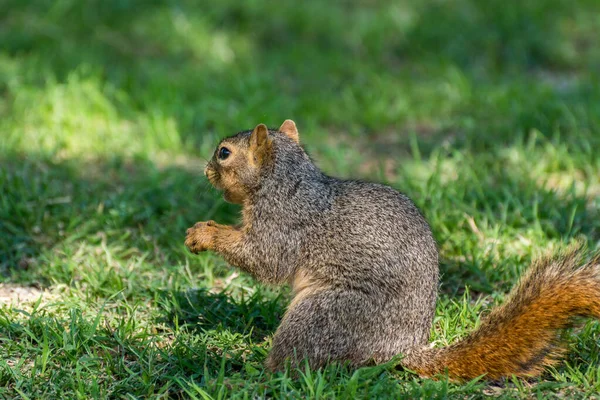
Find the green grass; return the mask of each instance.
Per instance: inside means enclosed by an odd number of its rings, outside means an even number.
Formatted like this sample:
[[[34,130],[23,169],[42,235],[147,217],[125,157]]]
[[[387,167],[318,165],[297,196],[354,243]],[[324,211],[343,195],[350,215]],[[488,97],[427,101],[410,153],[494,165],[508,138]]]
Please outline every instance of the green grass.
[[[513,4],[498,0],[306,2],[227,1],[56,0],[0,0],[0,179],[0,292],[8,287],[33,287],[45,291],[39,301],[0,303],[0,397],[13,398],[245,398],[268,397],[307,398],[476,398],[490,395],[513,398],[566,396],[584,398],[600,391],[600,326],[595,322],[583,323],[566,335],[570,350],[565,362],[539,379],[491,384],[482,380],[463,385],[421,379],[387,365],[356,370],[334,364],[321,371],[301,370],[271,376],[262,367],[273,334],[289,300],[289,289],[263,287],[213,254],[190,255],[183,246],[185,229],[198,220],[236,221],[239,209],[223,202],[202,176],[203,165],[219,138],[263,122],[276,127],[287,117],[297,121],[303,142],[326,173],[387,182],[413,198],[431,223],[441,252],[442,283],[432,339],[438,346],[453,342],[475,326],[480,314],[499,302],[536,255],[582,236],[593,249],[600,244],[600,4],[594,0],[534,0]]]

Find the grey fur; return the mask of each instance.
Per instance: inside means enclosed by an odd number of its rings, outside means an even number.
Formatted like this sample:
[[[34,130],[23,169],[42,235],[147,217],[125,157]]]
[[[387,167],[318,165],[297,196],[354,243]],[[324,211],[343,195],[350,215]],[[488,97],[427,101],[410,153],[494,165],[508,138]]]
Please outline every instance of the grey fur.
[[[438,253],[429,225],[410,199],[390,187],[380,184],[334,178],[321,173],[298,143],[272,129],[269,134],[272,146],[269,162],[262,167],[258,178],[240,177],[248,188],[249,196],[243,207],[248,228],[241,245],[220,253],[231,264],[251,273],[263,283],[295,285],[299,280],[305,283],[287,311],[273,339],[273,347],[267,361],[270,369],[281,369],[287,359],[295,363],[306,357],[312,367],[319,367],[330,361],[348,361],[354,365],[386,361],[398,354],[427,343],[434,315],[438,283]],[[248,143],[251,133],[247,131],[225,140],[243,144]]]

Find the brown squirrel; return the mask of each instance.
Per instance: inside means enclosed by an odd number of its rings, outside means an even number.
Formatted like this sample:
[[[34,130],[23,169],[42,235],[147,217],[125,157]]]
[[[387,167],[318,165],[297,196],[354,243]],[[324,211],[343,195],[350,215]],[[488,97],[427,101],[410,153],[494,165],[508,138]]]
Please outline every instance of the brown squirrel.
[[[582,248],[575,246],[558,256],[536,261],[501,306],[494,308],[474,331],[456,343],[444,348],[427,347],[435,309],[438,284],[438,252],[429,225],[410,199],[390,187],[380,184],[329,177],[317,168],[300,145],[298,132],[293,121],[287,119],[278,130],[271,130],[262,124],[222,140],[204,171],[211,184],[224,192],[225,200],[243,205],[241,226],[224,226],[211,221],[197,223],[187,231],[186,246],[194,253],[209,250],[217,252],[228,262],[267,283],[292,285],[294,296],[273,338],[273,345],[266,362],[270,370],[281,370],[289,360],[295,366],[305,358],[314,369],[333,361],[347,362],[355,366],[385,362],[400,354],[405,355],[399,365],[425,376],[447,373],[450,378],[463,380],[485,375],[489,380],[512,375],[526,377],[539,375],[546,366],[555,364],[563,351],[557,334],[577,316],[600,317],[600,253],[586,263],[582,262]]]

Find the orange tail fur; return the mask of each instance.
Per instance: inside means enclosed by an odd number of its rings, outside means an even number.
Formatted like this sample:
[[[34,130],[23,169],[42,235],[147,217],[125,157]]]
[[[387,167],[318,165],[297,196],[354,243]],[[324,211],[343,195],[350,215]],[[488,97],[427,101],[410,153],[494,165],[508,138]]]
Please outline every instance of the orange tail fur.
[[[474,378],[483,375],[490,380],[512,375],[526,377],[539,375],[546,367],[556,363],[564,351],[559,340],[559,331],[569,326],[573,317],[580,316],[600,318],[600,253],[596,254],[591,261],[582,265],[582,248],[578,246],[571,248],[557,257],[546,257],[536,261],[509,295],[507,301],[502,305],[493,309],[489,315],[482,320],[481,325],[463,339],[445,348],[424,348],[411,353],[402,361],[402,365],[425,377],[447,372],[450,378],[461,380]]]

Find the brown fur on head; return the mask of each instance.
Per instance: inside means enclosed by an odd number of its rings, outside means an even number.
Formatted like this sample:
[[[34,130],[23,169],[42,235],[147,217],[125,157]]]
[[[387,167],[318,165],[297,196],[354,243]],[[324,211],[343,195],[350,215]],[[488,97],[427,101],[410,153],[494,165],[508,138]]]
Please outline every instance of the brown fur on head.
[[[272,156],[272,138],[269,138],[269,129],[263,124],[259,124],[251,132],[242,132],[234,136],[223,139],[217,147],[212,158],[207,165],[204,172],[211,184],[219,190],[223,190],[225,200],[232,203],[241,204],[256,187],[259,183],[261,169],[267,166]],[[278,131],[298,142],[298,132],[293,120],[286,120]]]

